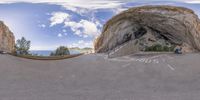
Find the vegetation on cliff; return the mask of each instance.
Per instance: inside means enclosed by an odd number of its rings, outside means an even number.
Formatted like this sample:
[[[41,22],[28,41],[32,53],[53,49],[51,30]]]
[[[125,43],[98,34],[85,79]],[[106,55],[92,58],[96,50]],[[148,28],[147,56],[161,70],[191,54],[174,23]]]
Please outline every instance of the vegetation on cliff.
[[[68,47],[63,46],[59,46],[61,47],[58,47],[55,51],[50,54],[50,56],[59,56],[70,55],[70,53]]]

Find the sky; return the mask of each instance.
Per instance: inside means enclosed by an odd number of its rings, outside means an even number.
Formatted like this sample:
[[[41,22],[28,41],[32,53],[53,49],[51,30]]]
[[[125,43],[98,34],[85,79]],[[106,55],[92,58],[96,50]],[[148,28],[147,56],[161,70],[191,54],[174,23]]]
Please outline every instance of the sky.
[[[20,37],[24,37],[28,40],[31,40],[31,50],[53,50],[60,46],[74,47],[78,47],[82,48],[87,47],[93,47],[93,43],[94,39],[100,35],[104,24],[113,16],[129,8],[134,7],[146,5],[169,5],[186,7],[194,10],[197,15],[200,16],[200,0],[140,0],[0,0],[0,20],[4,22],[10,29],[14,34],[16,40],[22,38]]]

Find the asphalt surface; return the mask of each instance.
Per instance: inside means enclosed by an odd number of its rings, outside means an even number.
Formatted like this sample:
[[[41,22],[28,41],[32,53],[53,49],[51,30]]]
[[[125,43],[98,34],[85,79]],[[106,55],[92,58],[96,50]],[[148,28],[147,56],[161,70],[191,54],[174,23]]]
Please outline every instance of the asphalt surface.
[[[101,54],[91,54],[89,55],[85,55],[75,58],[57,61],[41,61],[19,58],[7,55],[0,55],[0,100],[200,100],[200,54],[187,54],[183,55],[165,54],[158,54],[148,55],[141,54],[122,57],[109,59],[105,55]]]

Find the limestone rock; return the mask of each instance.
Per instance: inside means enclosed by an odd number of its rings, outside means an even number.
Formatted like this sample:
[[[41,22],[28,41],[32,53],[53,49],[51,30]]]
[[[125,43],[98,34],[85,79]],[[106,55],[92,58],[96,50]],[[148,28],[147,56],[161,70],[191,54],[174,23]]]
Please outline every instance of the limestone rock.
[[[117,51],[120,46],[120,51],[118,55],[127,55],[127,52],[134,53],[130,51],[133,51],[135,52],[140,51],[144,51],[145,49],[146,48],[156,44],[164,45],[168,46],[172,46],[180,45],[184,48],[185,52],[193,52],[200,51],[200,21],[197,15],[191,10],[187,8],[171,6],[165,6],[159,5],[161,6],[145,6],[133,8],[131,8],[115,16],[107,22],[104,26],[102,34],[96,39],[95,44],[95,51],[98,53],[112,52]],[[127,46],[125,46],[126,42],[130,44],[129,41],[133,41],[134,43],[127,51]],[[126,53],[122,52],[123,48]],[[124,48],[123,47],[124,44]]]
[[[10,53],[14,52],[15,48],[14,50],[15,42],[15,38],[13,34],[5,24],[1,21],[0,22],[0,51],[4,51]]]

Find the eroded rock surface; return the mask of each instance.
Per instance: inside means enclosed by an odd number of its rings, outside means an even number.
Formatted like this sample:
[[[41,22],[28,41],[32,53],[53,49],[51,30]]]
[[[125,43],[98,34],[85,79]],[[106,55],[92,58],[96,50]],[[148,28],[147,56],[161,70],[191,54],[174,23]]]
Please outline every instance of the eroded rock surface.
[[[130,51],[144,51],[146,48],[156,44],[158,44],[166,46],[175,46],[180,45],[182,46],[184,51],[187,52],[193,52],[200,51],[200,21],[198,17],[192,10],[185,8],[181,7],[169,6],[144,6],[140,7],[132,8],[119,14],[115,16],[107,22],[104,26],[104,28],[102,34],[98,38],[95,43],[95,51],[99,53],[111,52],[118,51],[115,49],[119,49],[120,46],[120,52],[117,53],[121,53],[120,55],[127,55],[127,53],[134,53]],[[127,46],[124,48],[123,47],[126,43],[130,43],[130,41],[133,41],[134,43],[133,47],[127,51]],[[123,49],[126,49],[126,53],[124,54]]]
[[[14,52],[15,39],[13,34],[5,24],[1,21],[0,22],[0,51],[4,51],[10,53]]]

